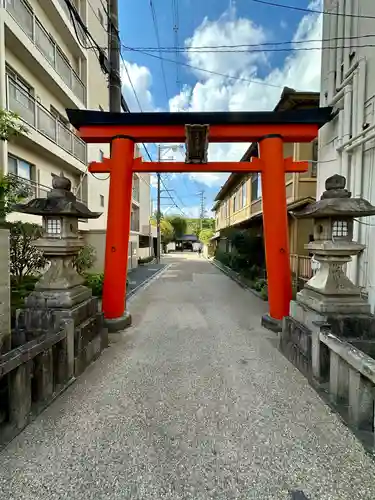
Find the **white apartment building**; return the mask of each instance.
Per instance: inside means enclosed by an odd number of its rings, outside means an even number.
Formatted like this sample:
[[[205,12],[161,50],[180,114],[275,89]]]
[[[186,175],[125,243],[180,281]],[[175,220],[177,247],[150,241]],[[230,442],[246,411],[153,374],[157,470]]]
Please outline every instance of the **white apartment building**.
[[[325,14],[323,22],[323,44],[321,90],[321,106],[332,105],[337,113],[334,119],[320,130],[319,143],[317,197],[321,196],[326,178],[336,173],[343,175],[347,178],[347,187],[354,197],[363,197],[375,205],[375,171],[374,167],[375,153],[375,41],[374,20],[363,16],[375,16],[375,0],[324,0],[324,11],[339,15]],[[374,312],[375,306],[375,217],[364,218],[361,223],[355,222],[354,231],[354,238],[367,246],[366,250],[348,265],[348,274],[352,281],[359,285],[368,296]]]
[[[65,111],[66,107],[109,110],[108,78],[101,68],[95,51],[87,47],[91,45],[78,25],[73,23],[65,0],[0,0],[0,107],[9,109],[18,113],[27,126],[29,132],[7,143],[0,143],[0,167],[4,173],[12,173],[30,182],[34,189],[34,196],[45,196],[51,187],[52,175],[62,172],[72,181],[72,188],[76,195],[94,211],[104,213],[99,219],[80,222],[80,228],[88,243],[93,244],[97,252],[96,270],[103,270],[109,182],[107,175],[87,175],[87,166],[89,161],[99,161],[103,155],[109,156],[109,145],[87,145],[82,142],[68,122]],[[136,266],[140,245],[145,246],[142,230],[149,237],[150,200],[149,175],[135,176],[132,222],[132,242],[129,256],[132,267]],[[106,0],[71,0],[98,45],[103,48],[108,47]],[[34,220],[30,217],[16,213],[11,215],[10,220]],[[147,252],[143,248],[140,253],[144,257]]]

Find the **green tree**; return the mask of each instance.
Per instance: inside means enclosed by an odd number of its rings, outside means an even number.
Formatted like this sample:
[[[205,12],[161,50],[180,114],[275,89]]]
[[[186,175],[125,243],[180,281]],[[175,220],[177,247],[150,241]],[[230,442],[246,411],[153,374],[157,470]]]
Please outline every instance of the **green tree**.
[[[26,197],[32,194],[31,186],[24,181],[11,175],[0,175],[0,224],[3,224],[7,216],[12,210],[12,206]],[[9,140],[23,133],[28,133],[28,129],[20,119],[19,115],[8,110],[0,109],[0,140],[5,141]]]
[[[42,227],[36,224],[18,221],[10,224],[10,271],[16,282],[21,283],[24,278],[28,276],[34,276],[40,272],[46,265],[46,260],[41,251],[34,246],[34,242],[42,236]]]
[[[187,220],[184,218],[180,216],[176,215],[171,215],[165,218],[166,221],[167,219],[172,226],[174,231],[174,236],[177,238],[182,236],[186,234],[187,226]]]
[[[202,229],[199,234],[199,240],[203,243],[207,245],[210,243],[210,240],[214,234],[214,232],[210,229]]]
[[[14,137],[19,135],[22,133],[28,133],[28,129],[23,123],[20,119],[18,114],[8,110],[0,109],[0,139],[4,141],[10,140]]]
[[[161,215],[160,226],[160,230],[163,244],[165,245],[172,241],[174,237],[174,229],[168,219],[164,218],[162,214]],[[150,221],[151,225],[155,226],[156,228],[157,224],[157,219],[156,217],[157,213],[155,213],[155,215],[151,217]]]

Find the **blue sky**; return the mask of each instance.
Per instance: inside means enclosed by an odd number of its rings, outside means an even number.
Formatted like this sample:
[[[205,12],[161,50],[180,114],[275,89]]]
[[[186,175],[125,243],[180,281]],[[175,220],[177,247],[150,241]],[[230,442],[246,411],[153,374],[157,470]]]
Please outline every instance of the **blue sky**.
[[[158,47],[150,0],[120,0],[119,26],[123,49],[122,53],[127,70],[122,70],[123,92],[132,112],[140,111],[129,80],[129,75],[143,111],[171,110],[214,111],[261,110],[273,109],[285,85],[301,90],[318,90],[320,79],[320,50],[278,52],[232,53],[184,52],[177,55],[179,62],[231,77],[202,72],[182,65],[175,65],[175,52],[162,53],[162,57],[174,62],[164,61],[165,83],[163,78],[162,65],[158,52],[151,52],[156,58],[138,51]],[[289,47],[319,47],[319,43],[308,42],[302,43],[306,40],[318,40],[321,36],[321,16],[278,7],[266,6],[247,0],[153,0],[154,11],[161,47],[174,48],[175,39],[173,3],[178,4],[178,43],[180,47],[195,46],[251,45],[293,40],[299,42]],[[198,192],[205,190],[207,215],[211,214],[212,201],[226,178],[227,174],[207,174],[189,175],[178,174],[163,176],[166,186],[171,190],[176,204],[188,216],[198,216],[199,199]],[[211,159],[224,160],[239,160],[246,149],[246,144],[226,145],[211,145],[209,153]],[[278,0],[277,3],[321,10],[320,0]],[[164,209],[172,214],[180,211],[166,198],[163,202]],[[163,156],[179,158],[179,154],[165,150]],[[148,149],[154,159],[156,150],[154,145],[149,145]]]

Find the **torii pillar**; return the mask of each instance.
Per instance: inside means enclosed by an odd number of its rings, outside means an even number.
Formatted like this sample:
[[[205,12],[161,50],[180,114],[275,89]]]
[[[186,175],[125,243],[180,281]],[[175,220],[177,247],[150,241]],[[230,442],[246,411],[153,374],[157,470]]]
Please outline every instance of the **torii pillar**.
[[[128,260],[133,172],[202,172],[206,171],[237,172],[261,172],[263,214],[269,302],[269,313],[263,316],[261,324],[275,331],[280,330],[282,318],[289,314],[289,304],[292,297],[292,284],[290,266],[287,207],[285,181],[285,173],[302,172],[308,170],[308,162],[294,162],[292,158],[283,158],[283,139],[279,134],[265,135],[259,142],[260,158],[252,158],[252,162],[211,162],[199,164],[188,164],[180,162],[143,162],[142,158],[134,158],[134,142],[126,136],[116,136],[112,142],[112,153],[110,159],[105,158],[102,163],[92,162],[88,170],[93,173],[110,173],[110,181],[103,297],[103,311],[109,331],[117,331],[129,325],[131,321],[130,315],[126,310],[126,281]]]

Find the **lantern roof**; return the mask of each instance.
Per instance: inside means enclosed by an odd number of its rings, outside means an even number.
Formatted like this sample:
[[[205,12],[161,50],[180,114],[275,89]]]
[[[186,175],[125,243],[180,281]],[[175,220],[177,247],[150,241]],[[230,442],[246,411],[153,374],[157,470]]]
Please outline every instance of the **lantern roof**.
[[[337,174],[327,178],[325,185],[326,189],[322,195],[320,200],[310,204],[300,211],[292,213],[297,218],[312,218],[341,217],[359,217],[375,215],[375,207],[365,199],[359,198],[351,198],[351,192],[345,189],[346,183],[345,177]]]
[[[16,204],[13,210],[24,213],[41,216],[61,216],[74,217],[82,219],[95,219],[101,216],[101,212],[93,212],[84,204],[78,200],[71,190],[71,181],[61,173],[60,176],[54,176],[52,182],[52,190],[47,194],[47,198],[35,198],[24,204]]]

